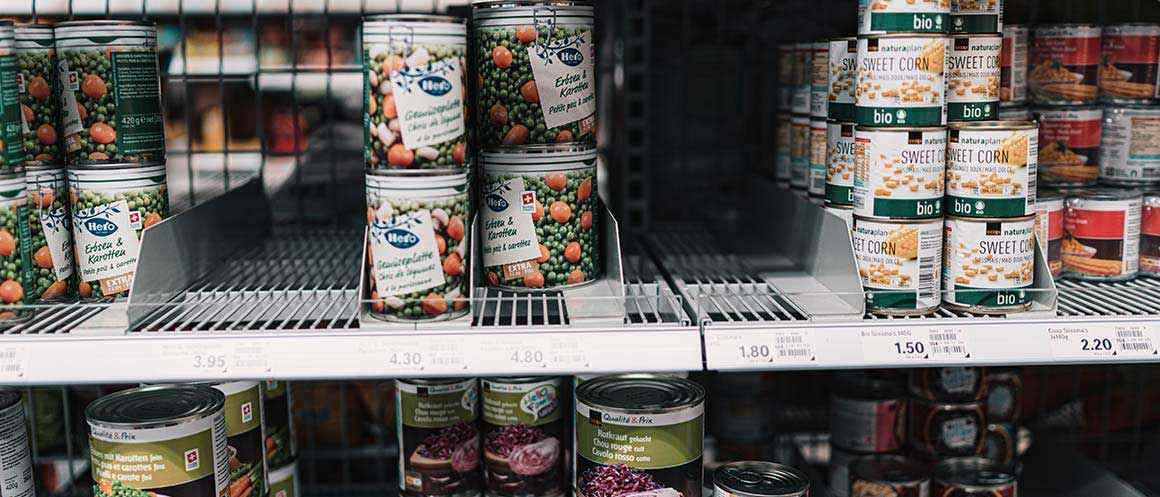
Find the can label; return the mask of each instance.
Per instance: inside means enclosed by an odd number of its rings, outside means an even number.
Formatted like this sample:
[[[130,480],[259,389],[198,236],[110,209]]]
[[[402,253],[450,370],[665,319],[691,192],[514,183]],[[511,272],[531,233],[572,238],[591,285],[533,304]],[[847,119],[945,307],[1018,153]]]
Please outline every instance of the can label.
[[[813,44],[811,74],[811,85],[810,116],[824,119],[828,117],[829,81],[829,42],[818,42]]]
[[[57,60],[53,36],[49,33],[39,36],[22,37],[18,28],[16,53],[18,64],[17,82],[22,108],[28,110],[22,113],[21,125],[24,137],[23,145],[25,154],[24,161],[26,165],[64,165],[64,158],[58,142],[59,98],[60,85],[56,68]]]
[[[0,413],[0,432],[4,435],[0,440],[0,478],[4,483],[3,489],[0,493],[4,497],[34,497],[36,494],[31,446],[24,404],[19,403]]]
[[[791,156],[790,185],[795,188],[807,189],[809,184],[810,166],[809,162],[811,141],[810,128],[810,121],[808,117],[795,115],[791,119]]]
[[[1140,271],[1151,274],[1160,274],[1160,202],[1153,197],[1143,204],[1140,249]]]
[[[941,126],[947,123],[945,62],[949,54],[948,39],[943,37],[904,37],[900,38],[863,38],[858,40],[858,61],[856,103],[856,122],[860,125],[885,126]]]
[[[808,193],[813,196],[821,197],[825,195],[827,176],[827,122],[823,119],[812,119],[810,127],[810,142],[809,165]]]
[[[1102,100],[1112,102],[1149,102],[1157,97],[1158,81],[1160,74],[1160,25],[1111,25],[1103,28],[1101,47],[1101,64],[1099,68],[1099,89]]]
[[[978,37],[953,37],[952,47],[947,62],[947,93],[948,119],[954,121],[995,120],[999,109],[1000,75],[1000,53],[1003,39],[997,36],[980,36]]]
[[[277,468],[271,471],[269,497],[298,497],[300,494],[296,462],[289,465]]]
[[[795,61],[796,54],[794,45],[790,44],[779,45],[777,49],[777,81],[776,110],[790,112],[791,110],[795,84]]]
[[[1020,106],[1015,107],[1001,107],[999,113],[999,120],[1010,121],[1029,121],[1033,120],[1033,116],[1029,108]]]
[[[1065,235],[1062,248],[1062,258],[1065,271],[1079,275],[1101,278],[1113,278],[1136,275],[1138,268],[1138,256],[1141,226],[1142,202],[1140,198],[1119,200],[1096,200],[1080,198],[1072,198],[1067,201],[1064,223]]]
[[[866,453],[894,452],[903,448],[906,428],[905,420],[906,410],[906,399],[865,400],[833,396],[831,400],[831,417],[830,422],[832,443],[849,450]]]
[[[1022,25],[1005,25],[1002,32],[1003,36],[1000,59],[1000,99],[1001,105],[1020,105],[1026,102],[1027,96],[1027,70],[1029,39],[1029,27]]]
[[[1149,109],[1127,109],[1105,108],[1100,150],[1099,178],[1111,182],[1139,183],[1160,181],[1160,111]]]
[[[890,33],[894,32],[946,33],[949,28],[950,8],[948,0],[909,0],[858,0],[858,9],[859,35]]]
[[[979,403],[961,404],[945,404],[912,398],[910,405],[909,421],[910,425],[910,444],[920,454],[928,458],[942,458],[977,455],[981,453],[985,434],[985,411]]]
[[[29,171],[26,176],[28,197],[30,238],[35,277],[34,286],[27,290],[36,300],[53,301],[76,297],[77,280],[74,274],[74,254],[71,217],[68,208],[68,194],[64,169],[42,171]]]
[[[951,0],[951,33],[996,33],[1003,31],[1003,8],[1001,0]]]
[[[401,455],[399,465],[400,490],[424,496],[439,496],[463,494],[481,490],[480,470],[480,437],[476,427],[479,398],[477,380],[473,378],[456,383],[427,385],[396,381],[397,428]]]
[[[943,298],[946,303],[969,307],[997,308],[1022,306],[1030,301],[1031,295],[1026,291],[1034,282],[1034,219],[995,221],[974,221],[949,217],[945,222],[945,264],[943,270],[944,291]]]
[[[1094,183],[1098,176],[1097,160],[1101,141],[1103,110],[1098,108],[1042,110],[1036,112],[1039,122],[1039,172],[1043,182],[1049,184],[1064,184],[1081,185]]]
[[[267,495],[267,470],[265,462],[266,446],[263,434],[263,425],[262,394],[258,381],[234,381],[215,385],[214,388],[225,394],[224,412],[226,420],[226,430],[228,445],[233,449],[233,455],[230,461],[230,487],[234,495],[240,496],[247,493],[258,496]]]
[[[779,113],[776,118],[775,154],[774,175],[775,179],[779,181],[789,181],[791,177],[792,161],[792,155],[791,151],[793,144],[792,138],[793,132],[791,119],[789,114]]]
[[[16,55],[10,51],[4,53],[0,50],[0,173],[7,174],[18,173],[25,158],[23,129],[25,125],[24,115],[22,108],[18,77],[20,70]]]
[[[967,129],[950,129],[947,151],[947,209],[949,215],[968,217],[1020,217],[1035,213],[1038,146],[1038,133],[1037,129],[981,130]]]
[[[1030,61],[1029,86],[1032,97],[1036,102],[1051,104],[1077,104],[1096,102],[1100,52],[1100,41],[1101,31],[1099,27],[1086,25],[1042,25],[1036,27],[1030,49]]]
[[[909,389],[914,397],[931,400],[936,400],[948,402],[967,402],[981,399],[985,393],[984,374],[982,368],[968,367],[943,367],[941,368],[929,368],[913,370],[910,375]]]
[[[987,420],[992,423],[1017,421],[1021,415],[1022,401],[1022,380],[1019,372],[1006,372],[998,374],[987,373],[986,377],[987,407]]]
[[[828,74],[828,118],[842,121],[855,121],[855,100],[857,64],[857,40],[853,39],[843,40],[829,41],[828,61],[829,65]]]
[[[266,380],[262,385],[263,393],[263,427],[265,431],[266,457],[267,466],[273,474],[273,468],[280,468],[293,462],[296,452],[291,412],[292,401],[289,381]],[[271,491],[275,490],[272,485]]]
[[[794,84],[791,109],[794,114],[810,115],[812,109],[811,101],[813,68],[813,51],[812,44],[807,43],[795,45]]]
[[[853,234],[853,247],[868,306],[879,309],[921,310],[937,307],[939,300],[938,293],[938,273],[942,260],[942,229],[940,220],[920,223],[908,224],[856,219]]]
[[[947,137],[945,130],[913,131],[867,130],[855,129],[856,171],[853,196],[855,215],[876,217],[914,219],[937,217],[943,215],[943,196],[944,192]]]
[[[178,497],[225,497],[230,488],[230,447],[227,441],[227,421],[224,412],[218,411],[212,415],[192,421],[158,428],[136,429],[111,429],[90,425],[90,447],[95,497],[107,497],[139,494],[129,489]],[[127,461],[148,461],[145,463],[131,463]]]
[[[1054,277],[1058,277],[1062,272],[1062,249],[1064,233],[1064,201],[1060,198],[1045,201],[1040,198],[1036,204],[1037,213],[1036,222],[1036,235],[1040,250],[1045,256],[1050,273]]]
[[[853,206],[853,192],[854,178],[856,174],[856,148],[854,124],[832,121],[827,124],[826,169],[825,200],[831,205],[848,206]]]
[[[482,411],[484,438],[483,471],[485,483],[491,495],[550,496],[561,495],[565,490],[564,463],[565,410],[561,396],[562,378],[554,377],[531,383],[511,383],[486,379],[482,380]]]

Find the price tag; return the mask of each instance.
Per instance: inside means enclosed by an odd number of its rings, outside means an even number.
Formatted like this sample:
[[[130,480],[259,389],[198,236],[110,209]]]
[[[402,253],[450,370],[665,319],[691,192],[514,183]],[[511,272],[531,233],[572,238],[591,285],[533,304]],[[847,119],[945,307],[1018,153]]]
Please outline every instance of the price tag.
[[[24,378],[28,367],[29,355],[27,348],[23,346],[9,346],[0,348],[0,380],[18,380]]]
[[[1048,326],[1047,330],[1052,350],[1053,357],[1057,359],[1082,359],[1111,358],[1119,355],[1120,351],[1117,339],[1117,329],[1120,325],[1110,324],[1104,325],[1098,325]]]
[[[202,343],[179,343],[163,345],[160,354],[160,358],[164,364],[175,369],[183,369],[193,376],[212,375],[228,373],[232,349],[227,348],[226,344],[222,342],[198,341]]]
[[[1130,357],[1137,357],[1160,356],[1160,351],[1158,351],[1155,333],[1148,324],[1116,324],[1115,328],[1117,347],[1122,355]]]
[[[525,337],[514,340],[510,340],[501,353],[503,361],[507,367],[519,370],[527,370],[546,369],[551,359],[548,337]]]
[[[806,329],[791,329],[787,330],[775,330],[773,337],[773,362],[782,363],[807,363],[815,361],[816,357],[813,331]]]
[[[422,363],[422,366],[429,367],[433,370],[448,371],[458,371],[467,369],[468,365],[464,354],[461,350],[460,343],[452,339],[441,339],[431,338],[428,347],[428,351],[426,358],[418,357],[417,360]]]
[[[572,337],[565,335],[551,337],[549,344],[550,362],[562,369],[566,368],[573,371],[582,371],[588,369],[590,365],[584,345],[584,343],[579,337]]]
[[[906,329],[874,328],[860,331],[864,361],[872,363],[921,363],[930,360],[930,339],[928,330]]]
[[[959,328],[935,328],[927,331],[930,358],[940,361],[969,359],[971,354],[966,337],[966,332]]]
[[[229,370],[240,376],[265,377],[269,376],[272,370],[265,344],[260,341],[234,341],[231,356],[228,366]]]

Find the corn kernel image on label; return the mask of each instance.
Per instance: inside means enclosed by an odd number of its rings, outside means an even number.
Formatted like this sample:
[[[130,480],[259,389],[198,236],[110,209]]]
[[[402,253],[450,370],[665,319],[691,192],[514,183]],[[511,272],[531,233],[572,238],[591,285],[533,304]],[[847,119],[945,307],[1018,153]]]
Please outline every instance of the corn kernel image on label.
[[[944,236],[945,246],[943,274],[944,291],[943,302],[959,307],[980,308],[1018,307],[1030,303],[1031,293],[1026,290],[1034,283],[1035,219],[1032,215],[1019,218],[979,220],[950,217],[946,220]]]
[[[852,239],[860,277],[866,294],[867,306],[872,309],[922,310],[936,308],[939,301],[938,290],[939,282],[938,273],[942,258],[942,219],[919,222],[896,222],[856,218]]]
[[[856,173],[854,183],[854,207],[856,215],[883,218],[917,219],[941,216],[943,212],[946,154],[946,131],[942,128],[889,129],[858,126],[855,130]]]
[[[945,126],[947,119],[945,65],[949,55],[948,38],[938,35],[882,35],[858,39],[858,62],[855,112],[857,124],[880,126]]]
[[[969,121],[992,120],[997,117],[1000,101],[1000,55],[1002,44],[1001,34],[954,37],[951,45],[951,49],[947,62],[947,91],[948,119],[952,121]]]

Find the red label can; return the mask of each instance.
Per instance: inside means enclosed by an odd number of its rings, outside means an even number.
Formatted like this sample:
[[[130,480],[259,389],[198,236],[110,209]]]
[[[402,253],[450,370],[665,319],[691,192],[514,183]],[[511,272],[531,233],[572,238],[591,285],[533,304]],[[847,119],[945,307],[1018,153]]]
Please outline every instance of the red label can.
[[[1036,235],[1040,250],[1044,255],[1051,275],[1056,278],[1062,274],[1062,265],[1061,252],[1064,233],[1064,201],[1062,196],[1054,194],[1041,194],[1036,203],[1037,214],[1036,223]]]
[[[1097,163],[1101,141],[1103,110],[1097,107],[1075,107],[1055,109],[1038,109],[1034,112],[1040,124],[1039,131],[1039,178],[1044,184],[1053,185],[1084,186],[1095,184],[1099,171]]]
[[[1160,75],[1160,24],[1119,24],[1104,27],[1102,33],[1101,54],[1101,63],[1099,71],[1099,87],[1101,100],[1114,103],[1147,103],[1153,101],[1157,96],[1158,75]]]
[[[1083,24],[1046,24],[1035,27],[1029,57],[1030,66],[1028,78],[1031,95],[1035,102],[1046,104],[1088,104],[1096,102],[1101,39],[1101,30],[1098,26]]]
[[[1142,196],[1137,192],[1101,188],[1083,191],[1067,198],[1065,205],[1064,229],[1065,233],[1062,250],[1064,270],[1080,279],[1111,281],[1124,280],[1134,278],[1138,271],[1141,224]]]
[[[1140,272],[1152,275],[1160,275],[1160,193],[1150,193],[1145,195],[1143,202],[1140,245],[1139,268]]]
[[[1017,493],[1017,477],[1008,467],[982,457],[961,457],[940,461],[935,465],[931,497],[1015,497]]]

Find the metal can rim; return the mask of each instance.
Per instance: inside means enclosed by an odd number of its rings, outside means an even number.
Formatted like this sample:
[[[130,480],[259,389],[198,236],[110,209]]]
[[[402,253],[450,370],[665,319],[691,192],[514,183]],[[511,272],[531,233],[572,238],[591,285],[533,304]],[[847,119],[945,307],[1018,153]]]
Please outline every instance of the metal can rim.
[[[736,461],[721,466],[713,472],[713,485],[731,495],[743,497],[800,497],[808,495],[810,487],[809,480],[804,473],[793,467],[776,463],[763,461]],[[741,481],[741,475],[745,472],[752,472],[761,479],[755,482]],[[762,483],[783,485],[787,488],[772,488],[768,491],[762,491],[756,487]],[[732,471],[737,471],[736,475],[728,474]]]
[[[946,132],[948,128],[944,126],[924,126],[900,127],[878,126],[859,125],[855,123],[856,125],[855,131],[859,131],[880,132],[884,131],[895,132]]]
[[[1001,223],[1016,222],[1024,222],[1033,220],[1036,218],[1036,214],[1027,214],[1029,215],[1010,217],[969,217],[950,215],[946,215],[944,216],[947,221],[959,221],[981,223],[992,223],[997,222]]]
[[[575,390],[576,401],[590,407],[618,413],[658,413],[677,412],[703,406],[706,396],[705,388],[689,379],[657,375],[619,375],[617,376],[604,376],[584,382]],[[623,402],[615,402],[619,399],[611,399],[604,397],[596,397],[597,389],[608,388],[611,384],[624,383],[616,386],[629,386],[633,381],[645,386],[652,382],[654,386],[664,385],[671,388],[668,392],[682,393],[682,395],[673,396],[658,405],[646,405],[630,406]]]
[[[870,39],[895,39],[918,38],[950,38],[949,34],[943,33],[877,33],[873,34],[861,34],[857,36],[857,40]]]
[[[214,416],[223,411],[225,406],[225,394],[214,388],[202,385],[188,385],[171,384],[138,387],[120,391],[101,397],[90,404],[85,410],[86,421],[91,425],[109,428],[120,428],[143,429],[184,424]],[[176,395],[196,396],[197,404],[182,412],[146,421],[121,420],[122,416],[116,416],[116,411],[102,412],[102,409],[116,410],[120,405],[127,409],[134,407],[130,404],[123,404],[134,397],[164,391]]]
[[[363,22],[380,22],[384,21],[405,22],[426,22],[437,23],[460,24],[466,24],[468,19],[458,16],[434,14],[397,13],[395,14],[377,14],[364,17]]]
[[[985,131],[994,130],[1024,130],[1037,129],[1039,126],[1037,122],[1033,121],[999,120],[991,120],[989,121],[957,122],[952,122],[948,124],[948,129],[956,131],[979,130]]]

